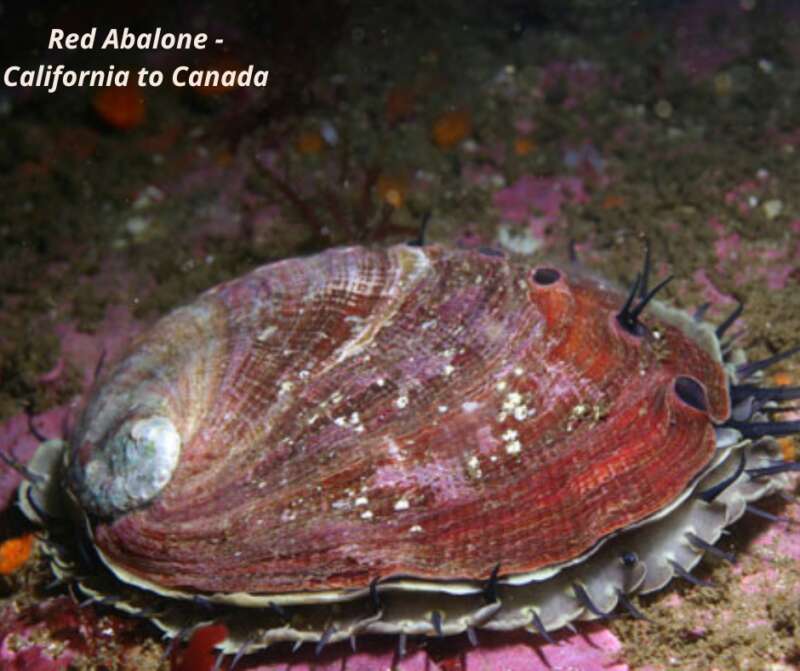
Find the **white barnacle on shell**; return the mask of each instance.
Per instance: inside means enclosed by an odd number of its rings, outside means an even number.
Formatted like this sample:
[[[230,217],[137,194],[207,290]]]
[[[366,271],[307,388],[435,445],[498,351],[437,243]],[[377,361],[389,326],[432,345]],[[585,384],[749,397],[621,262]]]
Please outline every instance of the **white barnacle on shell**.
[[[503,404],[503,410],[507,412],[513,411],[515,407],[521,405],[522,401],[522,396],[517,392],[510,392],[507,396]]]
[[[518,432],[512,429],[508,429],[502,436],[503,440],[509,442],[515,440],[518,436]]]
[[[522,421],[528,417],[532,412],[524,402],[523,396],[515,391],[511,391],[506,397],[502,405],[502,411],[499,416],[500,421],[505,421],[506,417],[510,414],[518,421]]]
[[[523,405],[514,408],[513,414],[514,418],[518,421],[522,421],[528,417],[529,413],[529,409]]]
[[[394,504],[394,511],[403,511],[409,509],[411,503],[405,498],[399,498]]]
[[[270,338],[277,330],[277,325],[271,324],[261,330],[256,337],[257,342],[264,342]]]

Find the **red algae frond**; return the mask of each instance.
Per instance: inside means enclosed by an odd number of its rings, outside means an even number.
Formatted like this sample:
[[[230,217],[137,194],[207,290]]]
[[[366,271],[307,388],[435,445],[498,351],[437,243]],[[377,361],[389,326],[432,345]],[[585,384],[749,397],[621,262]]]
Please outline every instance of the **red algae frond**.
[[[171,662],[171,671],[211,671],[214,667],[216,657],[215,646],[225,640],[228,635],[227,627],[223,624],[212,624],[196,629],[193,633],[186,648],[182,650],[175,650],[172,655]]]

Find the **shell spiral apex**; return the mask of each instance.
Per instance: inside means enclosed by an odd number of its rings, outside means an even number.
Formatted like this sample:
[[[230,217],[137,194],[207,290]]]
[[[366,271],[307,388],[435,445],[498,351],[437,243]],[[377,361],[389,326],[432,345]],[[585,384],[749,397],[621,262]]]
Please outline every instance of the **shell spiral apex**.
[[[83,485],[80,490],[81,502],[86,509],[102,517],[110,517],[135,510],[152,501],[168,484],[178,464],[181,446],[181,440],[176,428],[168,418],[155,416],[127,421],[107,443],[104,450],[95,450],[84,468]]]

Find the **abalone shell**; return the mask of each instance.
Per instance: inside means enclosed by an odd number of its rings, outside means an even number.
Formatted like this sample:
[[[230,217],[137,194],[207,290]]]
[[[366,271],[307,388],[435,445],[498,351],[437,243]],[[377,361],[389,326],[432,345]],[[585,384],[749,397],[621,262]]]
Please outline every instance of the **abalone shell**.
[[[709,461],[716,442],[709,415],[685,404],[674,391],[679,376],[696,378],[707,391],[712,419],[725,420],[729,411],[723,369],[675,326],[659,325],[660,340],[632,337],[618,325],[619,296],[594,282],[552,271],[545,284],[532,272],[490,255],[401,246],[387,250],[339,249],[311,258],[273,264],[219,287],[162,320],[115,370],[89,405],[74,439],[69,485],[85,509],[100,516],[91,531],[107,562],[158,586],[202,592],[284,593],[358,588],[394,574],[431,579],[486,579],[499,562],[504,573],[525,573],[578,557],[611,533],[644,519],[673,501]],[[149,440],[156,453],[175,451],[170,476],[152,486],[151,496],[115,499],[111,489],[129,476],[133,461],[123,455],[137,427],[160,422],[173,428],[169,438],[156,425]]]
[[[745,465],[751,469],[770,465],[778,450],[768,438],[753,442],[729,427],[731,366],[725,366],[713,327],[653,301],[632,327],[619,318],[626,296],[578,268],[525,267],[492,253],[403,245],[386,249],[346,248],[268,265],[209,291],[157,322],[101,380],[71,438],[66,455],[66,486],[100,559],[122,583],[174,598],[249,607],[319,606],[297,624],[286,610],[256,618],[230,615],[239,640],[253,647],[275,640],[331,640],[360,632],[456,633],[472,627],[551,629],[614,607],[625,592],[654,590],[695,564],[724,528],[743,513],[745,503],[780,487],[783,476],[737,479]],[[706,502],[697,492],[729,478],[721,494]],[[160,621],[173,634],[179,627]]]

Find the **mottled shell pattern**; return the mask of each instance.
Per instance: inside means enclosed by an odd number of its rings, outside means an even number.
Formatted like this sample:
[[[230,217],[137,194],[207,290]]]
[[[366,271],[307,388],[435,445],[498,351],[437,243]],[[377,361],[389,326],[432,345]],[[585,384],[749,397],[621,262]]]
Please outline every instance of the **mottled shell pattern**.
[[[128,612],[147,615],[172,636],[202,622],[223,621],[230,632],[224,651],[254,650],[282,640],[326,643],[368,633],[447,635],[471,630],[528,628],[544,635],[577,619],[594,619],[621,604],[636,612],[625,595],[659,590],[676,574],[686,576],[724,529],[743,514],[746,504],[785,485],[786,470],[772,435],[790,430],[758,413],[770,391],[737,381],[744,365],[724,360],[714,328],[650,299],[641,277],[629,297],[581,271],[517,265],[493,253],[400,245],[385,249],[346,248],[272,264],[214,288],[157,322],[104,377],[91,398],[62,458],[58,446],[45,444],[30,467],[50,483],[64,479],[73,516],[85,531],[86,542],[77,550],[49,543],[56,573],[65,578],[78,574],[84,592]],[[45,522],[64,511],[56,487],[26,485],[21,504],[32,518]],[[732,390],[749,403],[746,416],[731,414]]]

